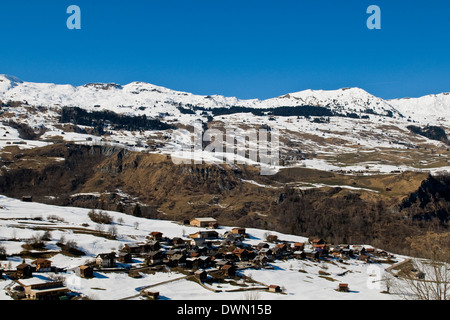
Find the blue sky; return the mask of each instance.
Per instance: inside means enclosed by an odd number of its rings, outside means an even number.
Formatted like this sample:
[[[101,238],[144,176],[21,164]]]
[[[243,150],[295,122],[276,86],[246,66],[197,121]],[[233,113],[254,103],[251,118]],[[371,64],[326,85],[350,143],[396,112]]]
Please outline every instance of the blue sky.
[[[0,27],[2,47],[0,51],[0,74],[14,75],[26,81],[80,85],[92,82],[112,82],[124,84],[134,81],[143,81],[177,90],[201,94],[218,94],[243,98],[269,98],[306,89],[336,89],[344,87],[360,87],[384,99],[417,96],[450,91],[450,0],[409,1],[403,0],[323,0],[319,1],[287,0],[268,1],[264,0],[201,0],[127,1],[43,0],[39,1],[2,1],[0,5]],[[381,8],[381,30],[370,30],[366,27],[367,7],[374,4]],[[81,8],[81,30],[70,30],[66,27],[67,7],[73,4]]]

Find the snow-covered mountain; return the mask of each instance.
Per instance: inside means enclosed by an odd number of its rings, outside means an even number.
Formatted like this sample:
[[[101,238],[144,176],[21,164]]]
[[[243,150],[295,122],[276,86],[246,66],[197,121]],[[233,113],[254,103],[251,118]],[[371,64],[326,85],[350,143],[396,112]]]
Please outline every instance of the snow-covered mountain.
[[[125,85],[110,83],[93,83],[80,86],[25,82],[13,76],[0,75],[0,119],[1,147],[14,143],[24,148],[40,146],[60,140],[75,142],[114,143],[140,151],[156,151],[177,157],[182,144],[192,138],[186,128],[198,120],[218,128],[274,128],[280,131],[280,161],[286,165],[300,165],[323,170],[347,170],[385,172],[414,169],[439,170],[448,169],[448,140],[444,137],[450,126],[450,94],[445,93],[412,99],[383,100],[359,88],[346,88],[335,90],[306,90],[264,100],[254,99],[245,100],[217,95],[200,95],[177,91],[143,82],[133,82]],[[117,129],[107,121],[101,124],[107,135],[95,133],[94,129],[98,124],[69,121],[78,127],[72,127],[61,120],[63,107],[77,107],[90,111],[109,111],[131,117],[145,115],[170,126],[171,130],[139,129]],[[411,132],[411,125],[424,128],[428,125],[440,127],[440,135],[443,139]],[[406,161],[399,151],[408,151],[410,160]],[[377,153],[379,159],[371,154],[378,150],[389,154]],[[30,139],[30,130],[36,132]],[[429,156],[427,150],[435,150]]]
[[[389,115],[411,117],[418,115],[438,116],[447,119],[450,115],[450,94],[432,95],[416,99],[408,99],[386,100],[374,96],[360,88],[347,88],[326,91],[322,90],[306,90],[265,100],[254,99],[242,100],[235,97],[228,97],[217,95],[196,95],[191,93],[175,91],[162,87],[142,82],[133,82],[126,85],[93,83],[81,86],[63,85],[48,83],[38,83],[26,82],[12,76],[0,75],[0,101],[25,101],[31,105],[54,106],[76,106],[81,108],[102,110],[106,109],[122,113],[131,113],[153,115],[163,112],[176,112],[176,106],[193,106],[205,108],[230,107],[235,106],[251,108],[267,108],[313,106],[324,107],[338,113],[375,113],[381,115]]]

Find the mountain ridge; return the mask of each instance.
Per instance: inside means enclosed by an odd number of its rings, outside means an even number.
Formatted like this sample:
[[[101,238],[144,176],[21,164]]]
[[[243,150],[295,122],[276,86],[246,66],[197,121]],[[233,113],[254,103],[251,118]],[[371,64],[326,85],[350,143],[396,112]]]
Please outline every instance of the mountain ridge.
[[[165,112],[177,106],[196,106],[208,109],[219,108],[229,108],[235,106],[246,108],[268,108],[314,106],[326,107],[335,112],[363,112],[368,111],[383,115],[392,115],[400,117],[410,117],[416,120],[423,120],[423,115],[427,118],[435,117],[448,118],[450,114],[450,93],[433,94],[417,98],[405,98],[385,100],[371,94],[363,89],[356,87],[331,90],[313,90],[309,89],[263,100],[257,99],[240,99],[236,97],[228,97],[220,95],[199,95],[187,92],[178,91],[144,82],[136,81],[124,85],[113,83],[91,83],[80,86],[75,86],[68,84],[39,83],[23,81],[14,76],[6,75],[0,75],[0,100],[7,101],[24,101],[32,105],[59,106],[76,106],[88,109],[109,109],[120,113],[129,112],[140,114],[146,113],[131,108],[148,108],[147,115],[154,115],[160,112]]]

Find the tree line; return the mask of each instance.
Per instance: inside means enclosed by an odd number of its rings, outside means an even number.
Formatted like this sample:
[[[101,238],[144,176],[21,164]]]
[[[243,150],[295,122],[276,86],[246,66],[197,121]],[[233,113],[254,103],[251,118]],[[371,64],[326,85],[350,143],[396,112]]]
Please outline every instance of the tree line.
[[[96,128],[101,136],[105,133],[105,128],[109,127],[114,130],[142,131],[151,130],[165,130],[173,128],[172,126],[157,119],[153,119],[149,118],[145,115],[140,115],[132,116],[120,114],[107,110],[105,111],[89,111],[76,107],[63,107],[61,112],[60,123],[70,123],[78,125],[90,126]]]

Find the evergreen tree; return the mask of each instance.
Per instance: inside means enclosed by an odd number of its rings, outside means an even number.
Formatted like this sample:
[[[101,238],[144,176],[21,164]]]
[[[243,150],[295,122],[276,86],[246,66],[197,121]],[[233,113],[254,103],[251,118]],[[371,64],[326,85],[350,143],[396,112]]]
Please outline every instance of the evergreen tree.
[[[124,207],[122,203],[120,201],[117,206],[116,211],[123,213],[124,213]]]
[[[141,217],[142,215],[141,209],[139,205],[140,204],[136,204],[133,211],[133,216],[137,217]]]

